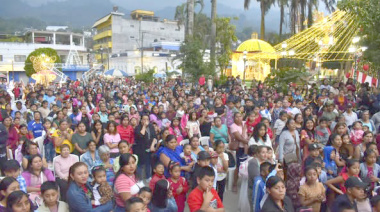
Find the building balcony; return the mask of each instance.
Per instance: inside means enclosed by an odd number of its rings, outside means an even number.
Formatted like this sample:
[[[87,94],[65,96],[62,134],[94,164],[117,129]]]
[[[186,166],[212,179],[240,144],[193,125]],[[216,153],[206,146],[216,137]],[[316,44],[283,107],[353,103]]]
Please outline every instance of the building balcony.
[[[93,48],[95,49],[93,50],[98,50],[101,48],[99,47],[106,48],[112,48],[112,42],[105,42],[107,43],[95,44]]]
[[[106,37],[112,37],[112,30],[109,30],[99,33],[93,37],[94,42],[95,41]]]

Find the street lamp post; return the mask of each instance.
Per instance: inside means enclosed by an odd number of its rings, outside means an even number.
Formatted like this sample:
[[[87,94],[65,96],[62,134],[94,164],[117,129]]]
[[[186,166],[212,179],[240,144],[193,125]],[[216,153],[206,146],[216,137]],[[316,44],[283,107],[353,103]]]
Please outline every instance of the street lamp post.
[[[247,56],[247,52],[246,49],[243,53],[244,68],[243,71],[243,81],[245,85],[246,72],[246,68]]]
[[[101,45],[100,47],[99,51],[100,49],[101,59],[101,64],[103,64],[103,48]]]

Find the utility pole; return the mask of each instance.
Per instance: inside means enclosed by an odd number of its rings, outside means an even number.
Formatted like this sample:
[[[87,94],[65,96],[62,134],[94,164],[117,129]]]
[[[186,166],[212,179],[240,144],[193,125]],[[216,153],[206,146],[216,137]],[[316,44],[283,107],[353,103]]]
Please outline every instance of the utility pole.
[[[147,32],[142,32],[141,35],[142,35],[141,38],[141,48],[140,46],[141,52],[141,73],[145,72],[144,71],[143,68],[144,70],[143,66],[144,68],[144,58],[143,60],[144,56],[144,48],[143,43],[144,45],[143,41],[144,43],[144,34]]]

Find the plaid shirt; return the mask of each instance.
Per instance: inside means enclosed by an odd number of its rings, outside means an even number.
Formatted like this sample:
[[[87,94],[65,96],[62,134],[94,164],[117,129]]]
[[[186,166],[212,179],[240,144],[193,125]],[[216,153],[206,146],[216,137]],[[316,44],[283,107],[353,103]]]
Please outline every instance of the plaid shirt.
[[[19,175],[16,180],[18,181],[20,186],[20,190],[25,192],[26,193],[27,193],[27,189],[26,182],[23,176]]]

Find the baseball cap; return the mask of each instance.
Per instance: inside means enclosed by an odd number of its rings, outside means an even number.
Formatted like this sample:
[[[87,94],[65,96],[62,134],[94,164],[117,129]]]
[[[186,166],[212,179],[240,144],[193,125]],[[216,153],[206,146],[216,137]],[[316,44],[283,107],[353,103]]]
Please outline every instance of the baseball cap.
[[[308,150],[311,151],[318,149],[320,149],[318,145],[319,144],[313,143],[308,145]]]
[[[361,188],[365,189],[368,185],[369,184],[365,183],[358,178],[359,177],[351,176],[353,177],[349,177],[345,182],[345,186],[347,189],[349,188],[358,187],[356,188]]]
[[[211,154],[211,158],[218,158],[218,154],[214,151],[212,151]]]
[[[212,158],[211,157],[211,155],[209,153],[205,151],[202,151],[198,153],[198,160],[204,160]]]

